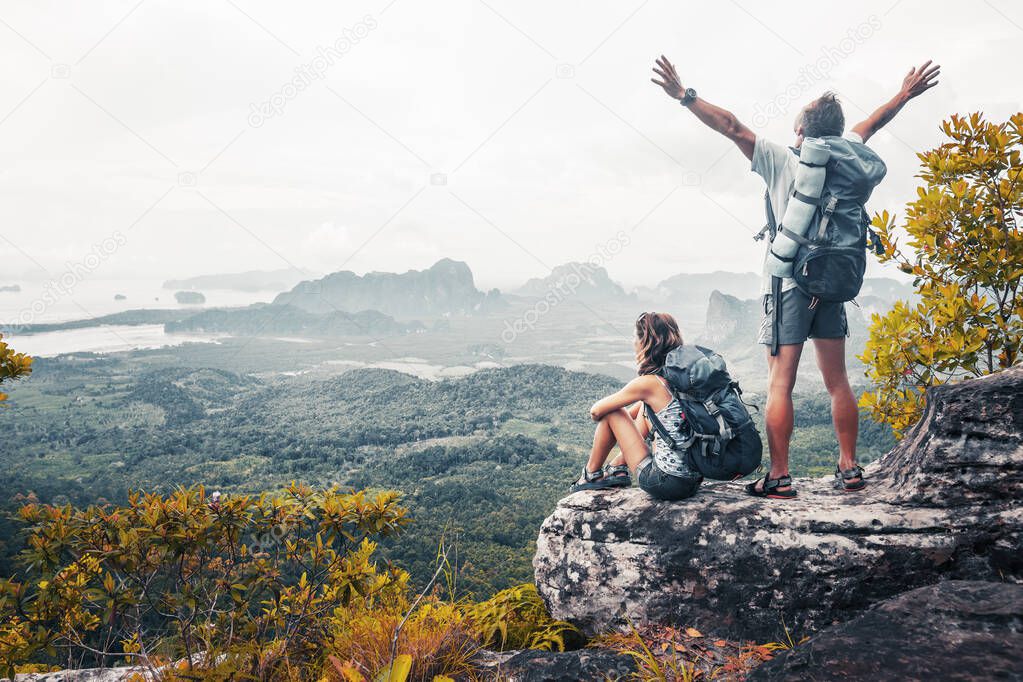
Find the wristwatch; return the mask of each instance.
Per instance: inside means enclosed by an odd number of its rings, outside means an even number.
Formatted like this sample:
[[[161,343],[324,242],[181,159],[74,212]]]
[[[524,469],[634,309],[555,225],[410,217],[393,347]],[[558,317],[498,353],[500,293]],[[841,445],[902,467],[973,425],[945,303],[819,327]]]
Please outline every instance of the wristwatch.
[[[690,87],[685,89],[683,96],[679,101],[682,106],[687,106],[691,104],[697,98],[697,94],[696,90]]]

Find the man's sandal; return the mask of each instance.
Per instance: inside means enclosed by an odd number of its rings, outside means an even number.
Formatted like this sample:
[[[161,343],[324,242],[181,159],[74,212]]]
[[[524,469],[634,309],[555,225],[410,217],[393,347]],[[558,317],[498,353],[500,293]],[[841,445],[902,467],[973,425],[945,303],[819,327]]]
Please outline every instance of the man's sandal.
[[[863,475],[865,471],[858,465],[854,465],[851,469],[842,470],[836,466],[835,475],[835,487],[843,490],[846,492],[855,492],[862,491],[866,486],[866,482]]]
[[[575,492],[586,490],[598,490],[624,486],[631,482],[628,478],[619,475],[611,476],[606,475],[608,467],[603,467],[599,470],[592,472],[587,470],[584,465],[580,478],[571,486],[570,491]]]
[[[795,490],[791,489],[792,480],[788,474],[772,480],[769,473],[762,478],[745,486],[746,493],[752,496],[770,499],[790,499],[795,498],[797,494]],[[788,487],[788,490],[777,490],[782,487]],[[762,488],[756,487],[763,480]]]

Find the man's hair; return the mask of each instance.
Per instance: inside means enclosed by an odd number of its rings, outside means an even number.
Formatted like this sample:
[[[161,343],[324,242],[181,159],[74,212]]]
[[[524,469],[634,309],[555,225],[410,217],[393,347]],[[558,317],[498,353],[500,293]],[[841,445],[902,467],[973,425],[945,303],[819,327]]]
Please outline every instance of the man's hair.
[[[835,92],[828,91],[805,108],[802,114],[802,124],[805,137],[841,136],[844,131],[845,122],[843,110]]]

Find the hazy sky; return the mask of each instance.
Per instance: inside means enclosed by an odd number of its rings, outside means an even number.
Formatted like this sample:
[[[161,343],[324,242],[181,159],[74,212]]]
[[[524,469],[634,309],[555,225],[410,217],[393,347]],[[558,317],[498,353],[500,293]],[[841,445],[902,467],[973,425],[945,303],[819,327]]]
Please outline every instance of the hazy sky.
[[[168,277],[293,266],[323,270],[417,270],[444,256],[468,261],[482,287],[515,285],[567,260],[602,259],[612,276],[629,285],[649,283],[682,271],[759,270],[763,247],[750,239],[762,223],[762,185],[739,152],[648,81],[653,58],[662,52],[674,60],[682,79],[709,101],[731,109],[759,133],[789,143],[793,118],[802,103],[828,88],[840,92],[850,126],[895,92],[909,67],[931,57],[942,64],[941,85],[914,102],[871,143],[889,163],[889,174],[868,208],[898,210],[914,189],[915,152],[939,142],[938,122],[952,112],[982,110],[997,120],[1023,108],[1018,68],[1023,6],[1013,2],[754,2],[604,1],[394,0],[284,3],[259,0],[98,0],[86,3],[4,0],[0,2],[0,280],[54,276],[97,249],[88,277]]]

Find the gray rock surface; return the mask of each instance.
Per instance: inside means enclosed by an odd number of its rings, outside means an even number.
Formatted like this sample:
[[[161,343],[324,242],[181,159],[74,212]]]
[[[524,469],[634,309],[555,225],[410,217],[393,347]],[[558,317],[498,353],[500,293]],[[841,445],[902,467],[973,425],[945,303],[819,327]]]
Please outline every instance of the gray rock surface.
[[[16,675],[15,682],[126,682],[132,680],[148,680],[153,678],[144,668],[135,666],[65,670],[47,673],[28,673]],[[8,682],[5,677],[0,682]]]
[[[946,581],[936,585],[916,589],[883,602],[852,620],[827,629],[804,644],[755,669],[749,677],[749,681],[800,680],[826,682],[848,680],[974,680],[1023,679],[1023,585],[975,581]]]
[[[799,636],[856,616],[868,606],[908,590],[947,579],[973,579],[1023,583],[1023,367],[988,377],[932,390],[924,418],[893,451],[868,468],[869,490],[855,495],[834,490],[829,479],[797,479],[798,500],[766,501],[745,496],[740,484],[707,484],[694,498],[678,503],[657,502],[638,489],[575,493],[562,499],[541,527],[534,562],[536,586],[555,617],[575,622],[588,634],[634,622],[656,622],[690,626],[722,636],[763,641],[778,639],[785,625]]]
[[[164,673],[171,669],[181,671],[187,659],[183,658],[166,667],[162,666],[151,668],[142,665],[120,666],[101,668],[68,669],[44,673],[27,673],[17,674],[14,682],[145,682],[151,680],[165,679]],[[201,666],[207,663],[205,652],[199,652],[192,655],[193,666]],[[9,678],[0,678],[0,682],[10,682]],[[222,656],[216,660],[223,661]]]
[[[550,682],[591,681],[598,680],[611,682],[628,679],[630,675],[636,671],[636,665],[631,656],[604,649],[583,649],[575,651],[555,652],[532,650],[523,650],[506,657],[494,672],[495,678],[507,682]]]

